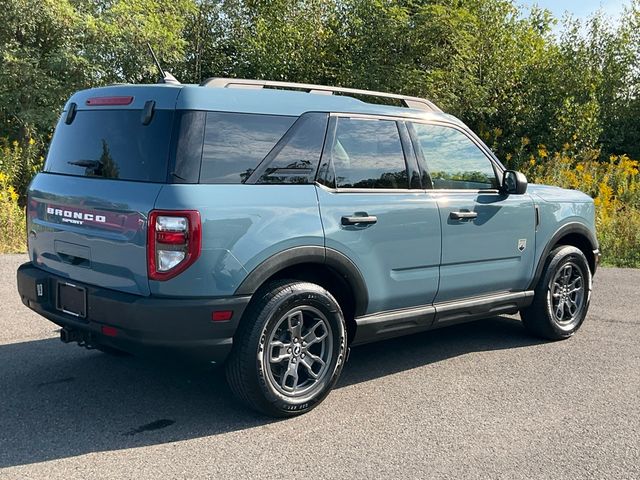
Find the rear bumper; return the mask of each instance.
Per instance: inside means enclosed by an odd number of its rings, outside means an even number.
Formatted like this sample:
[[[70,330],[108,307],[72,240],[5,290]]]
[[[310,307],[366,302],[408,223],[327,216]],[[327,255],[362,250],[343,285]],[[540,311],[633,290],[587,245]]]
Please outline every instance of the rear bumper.
[[[251,296],[191,299],[160,297],[143,297],[72,281],[75,285],[86,288],[86,318],[79,318],[56,309],[57,283],[73,280],[59,277],[37,268],[31,262],[20,266],[17,273],[18,290],[23,303],[31,309],[65,329],[80,331],[97,343],[121,349],[134,354],[161,353],[169,351],[188,356],[193,359],[219,363],[227,357],[231,350],[234,334]],[[212,321],[212,311],[230,310],[234,313],[229,321]],[[116,331],[107,328],[110,335],[103,334],[103,327],[115,327]]]

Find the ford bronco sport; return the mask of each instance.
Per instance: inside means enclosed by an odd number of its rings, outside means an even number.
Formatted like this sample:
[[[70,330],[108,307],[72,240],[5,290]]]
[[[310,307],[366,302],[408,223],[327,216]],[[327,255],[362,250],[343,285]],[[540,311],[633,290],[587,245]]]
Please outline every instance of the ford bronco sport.
[[[519,312],[525,327],[535,335],[553,340],[571,337],[585,320],[599,254],[594,228],[594,203],[584,193],[528,183],[523,174],[506,169],[468,126],[424,99],[377,92],[278,82],[216,78],[200,84],[119,85],[77,92],[67,102],[55,132],[43,171],[34,178],[28,192],[28,250],[31,261],[18,268],[18,289],[25,305],[62,327],[61,340],[111,352],[176,351],[204,361],[224,364],[231,388],[244,403],[269,415],[288,416],[306,412],[323,400],[337,381],[351,346],[489,316]],[[374,104],[361,100],[373,95],[400,106]]]

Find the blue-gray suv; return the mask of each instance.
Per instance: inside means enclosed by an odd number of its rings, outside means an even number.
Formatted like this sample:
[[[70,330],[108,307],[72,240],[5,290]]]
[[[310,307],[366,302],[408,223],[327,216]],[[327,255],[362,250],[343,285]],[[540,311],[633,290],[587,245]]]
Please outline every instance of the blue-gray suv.
[[[393,94],[304,84],[216,78],[197,84],[120,85],[80,91],[68,100],[55,131],[43,172],[34,177],[28,192],[27,224],[29,261],[18,269],[18,289],[25,305],[62,327],[61,340],[113,353],[178,352],[207,362],[224,364],[231,388],[244,403],[269,415],[290,416],[309,411],[327,395],[339,377],[351,346],[490,316],[520,312],[525,327],[535,335],[553,340],[572,336],[585,320],[599,254],[595,233],[593,200],[581,192],[528,184],[523,174],[507,169],[468,127],[427,100]],[[384,105],[362,101],[373,96],[383,99]]]

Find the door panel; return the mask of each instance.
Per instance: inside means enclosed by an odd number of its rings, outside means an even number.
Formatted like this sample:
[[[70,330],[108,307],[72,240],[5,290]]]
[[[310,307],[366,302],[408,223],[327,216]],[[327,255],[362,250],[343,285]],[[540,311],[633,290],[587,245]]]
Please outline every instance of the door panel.
[[[366,281],[369,295],[368,313],[432,303],[438,288],[440,249],[440,222],[435,199],[427,197],[423,191],[397,193],[357,192],[350,193],[337,191],[318,186],[317,188],[327,248],[338,250],[347,256],[357,265]],[[376,216],[376,223],[359,225],[343,225],[342,216],[365,215]]]
[[[505,195],[498,193],[464,192],[443,191],[430,193],[436,199],[439,206],[442,226],[442,261],[440,271],[440,286],[436,301],[439,302],[502,291],[521,291],[527,288],[533,270],[535,247],[535,215],[533,202],[529,195]],[[478,216],[468,219],[453,219],[451,212],[475,212]]]
[[[442,302],[498,292],[524,290],[532,275],[535,247],[535,214],[533,202],[529,195],[505,195],[498,190],[503,168],[487,155],[485,149],[460,125],[452,125],[441,123],[412,123],[407,124],[420,164],[431,176],[433,188],[426,194],[437,201],[442,229],[442,253],[439,290],[435,302]]]
[[[441,249],[441,229],[436,200],[427,196],[420,188],[410,189],[414,180],[420,182],[414,173],[417,167],[412,149],[402,142],[397,122],[385,119],[341,116],[331,116],[320,171],[319,180],[324,186],[316,186],[327,247],[337,250],[349,257],[361,271],[367,284],[369,299],[367,313],[431,304],[437,292]]]

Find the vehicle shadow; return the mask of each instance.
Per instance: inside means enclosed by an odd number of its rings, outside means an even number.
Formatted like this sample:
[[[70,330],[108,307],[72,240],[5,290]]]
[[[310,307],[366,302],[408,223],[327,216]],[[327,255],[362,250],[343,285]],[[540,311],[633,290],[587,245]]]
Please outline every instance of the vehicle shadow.
[[[220,370],[199,370],[191,367],[172,365],[167,359],[160,364],[131,357],[115,358],[101,353],[63,345],[55,338],[0,346],[0,468],[27,464],[97,452],[160,444],[248,429],[274,421],[242,408],[232,396]],[[352,352],[337,388],[355,384],[401,371],[431,364],[471,352],[506,349],[529,346],[539,342],[526,335],[519,321],[506,317],[498,317],[479,322],[456,326],[355,348]]]

